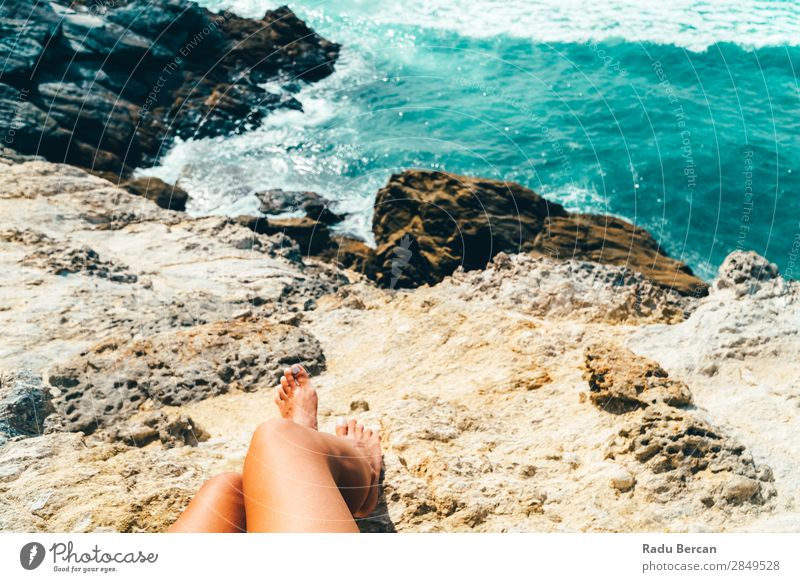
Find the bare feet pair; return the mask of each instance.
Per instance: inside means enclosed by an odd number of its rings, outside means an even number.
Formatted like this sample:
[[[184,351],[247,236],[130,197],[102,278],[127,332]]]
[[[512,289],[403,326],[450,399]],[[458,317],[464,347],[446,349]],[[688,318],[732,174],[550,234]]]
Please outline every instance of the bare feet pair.
[[[283,418],[314,430],[318,430],[317,414],[318,398],[305,367],[298,363],[285,370],[276,391],[275,402]],[[372,480],[368,497],[362,507],[354,515],[358,517],[365,517],[372,513],[378,501],[378,485],[382,463],[381,445],[378,433],[363,426],[353,419],[348,420],[340,419],[337,423],[335,435],[347,439],[354,445],[370,468]]]

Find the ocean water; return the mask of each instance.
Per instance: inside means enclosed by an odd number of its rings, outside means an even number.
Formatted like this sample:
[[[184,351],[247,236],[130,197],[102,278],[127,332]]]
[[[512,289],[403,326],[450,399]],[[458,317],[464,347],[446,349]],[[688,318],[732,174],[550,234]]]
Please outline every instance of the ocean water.
[[[256,191],[271,188],[314,190],[331,199],[334,207],[352,214],[341,230],[369,239],[373,196],[392,173],[412,166],[517,181],[572,210],[616,214],[652,231],[669,254],[690,264],[700,276],[710,279],[725,256],[734,249],[752,249],[772,259],[791,277],[800,274],[800,6],[792,0],[733,0],[705,1],[619,0],[594,6],[574,0],[502,1],[415,0],[404,2],[338,0],[288,3],[292,9],[322,35],[344,45],[335,75],[313,85],[277,84],[271,89],[294,92],[305,110],[273,113],[261,128],[241,136],[179,142],[150,173],[182,184],[193,197],[189,210],[195,214],[238,214],[257,210]],[[256,17],[279,3],[255,0],[202,0],[201,5]]]

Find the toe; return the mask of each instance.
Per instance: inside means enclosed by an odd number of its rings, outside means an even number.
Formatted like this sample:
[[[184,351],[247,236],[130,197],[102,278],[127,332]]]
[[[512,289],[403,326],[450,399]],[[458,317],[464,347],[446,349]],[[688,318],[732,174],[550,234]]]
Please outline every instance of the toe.
[[[292,371],[297,382],[301,386],[306,386],[310,382],[309,378],[308,371],[304,365],[300,364],[296,364],[292,367]]]
[[[335,433],[338,436],[347,436],[347,421],[343,417],[339,417],[336,422],[336,426]]]
[[[281,387],[275,389],[274,401],[276,405],[283,416],[286,409],[287,403],[285,396],[283,396],[281,392]]]
[[[357,438],[362,438],[363,436],[364,430],[364,426],[360,424],[357,424],[355,429],[355,433]]]
[[[309,375],[304,365],[299,364],[292,365],[292,372],[295,378],[300,385],[304,385],[309,379]]]
[[[284,379],[285,379],[290,389],[294,388],[296,384],[291,368],[286,368],[284,371],[284,376],[282,379],[282,383]]]
[[[347,433],[345,433],[349,436],[355,436],[355,432],[357,423],[355,419],[350,419],[347,423]]]
[[[285,377],[281,377],[280,385],[279,387],[279,391],[283,399],[288,399],[291,393],[288,382]]]
[[[363,433],[366,438],[370,438],[373,436],[373,432],[372,429],[366,428],[365,428],[363,432]]]

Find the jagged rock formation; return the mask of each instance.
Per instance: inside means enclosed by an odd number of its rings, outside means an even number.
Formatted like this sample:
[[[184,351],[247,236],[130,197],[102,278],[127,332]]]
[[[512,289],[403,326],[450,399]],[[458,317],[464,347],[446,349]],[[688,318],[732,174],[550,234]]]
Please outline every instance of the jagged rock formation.
[[[176,184],[170,185],[155,177],[145,177],[129,180],[120,184],[121,187],[133,194],[138,195],[153,201],[162,208],[180,211],[185,211],[187,202],[189,198],[188,193]]]
[[[707,295],[707,285],[693,274],[692,270],[685,264],[668,256],[649,232],[618,217],[605,215],[572,213],[567,216],[553,216],[548,219],[543,229],[533,242],[533,252],[557,258],[569,258],[623,266],[640,273],[657,284],[685,295],[700,297]]]
[[[642,273],[654,283],[685,295],[702,296],[706,294],[707,285],[692,274],[688,266],[667,256],[648,232],[616,217],[567,213],[560,205],[546,200],[527,188],[515,183],[463,176],[442,172],[419,170],[410,170],[392,176],[388,184],[378,192],[373,220],[373,231],[377,244],[373,267],[367,271],[382,287],[403,288],[437,283],[460,267],[466,270],[483,269],[496,253],[532,252],[553,258],[586,260],[625,267]]]
[[[335,416],[355,416],[381,429],[385,456],[384,494],[376,514],[360,522],[365,531],[706,531],[799,529],[797,408],[799,286],[775,274],[760,257],[736,253],[727,260],[708,297],[685,296],[624,267],[522,254],[497,254],[485,270],[457,271],[439,283],[410,291],[383,289],[366,278],[311,259],[287,236],[258,234],[229,218],[194,218],[161,208],[80,170],[39,161],[0,162],[0,282],[0,366],[5,376],[27,368],[53,402],[40,437],[33,429],[8,435],[0,448],[0,529],[18,531],[164,531],[204,480],[221,471],[240,470],[254,427],[277,414],[271,400],[276,370],[296,356],[312,362],[320,398],[320,429],[332,431]],[[137,280],[114,282],[81,268],[58,276],[47,261],[26,261],[27,256],[88,247],[106,264],[121,266]],[[608,403],[636,404],[611,413]],[[91,402],[104,405],[93,416]]]
[[[24,266],[35,267],[60,276],[67,276],[71,274],[82,273],[88,276],[98,277],[117,283],[134,283],[138,280],[137,276],[129,272],[126,267],[101,259],[95,251],[87,246],[63,249],[56,246],[40,245],[37,250],[24,257],[20,263]],[[22,233],[23,237],[29,233]]]
[[[459,270],[442,283],[469,299],[474,289],[479,289],[481,298],[484,293],[506,307],[522,309],[533,315],[554,318],[573,318],[608,322],[663,321],[682,321],[694,306],[692,301],[674,291],[655,285],[640,274],[621,267],[612,267],[581,261],[557,261],[527,254],[511,255],[500,253],[484,270],[468,271]]]
[[[269,93],[260,84],[272,79],[317,81],[331,73],[340,47],[314,33],[286,7],[267,12],[261,20],[244,19],[226,11],[216,15],[188,0],[96,2],[64,0],[31,3],[18,0],[5,0],[0,7],[0,59],[5,64],[0,71],[0,126],[5,128],[4,144],[24,154],[39,154],[50,160],[78,165],[113,177],[126,176],[135,168],[152,164],[175,137],[204,137],[246,131],[259,125],[264,116],[274,109],[302,107],[289,93]]]
[[[608,454],[609,459],[619,460],[629,456],[648,470],[638,473],[636,485],[645,490],[647,498],[667,504],[679,495],[697,495],[704,506],[711,507],[721,504],[736,505],[747,503],[762,505],[776,495],[772,471],[769,467],[757,466],[744,447],[690,412],[677,410],[665,405],[651,408],[619,431]]]
[[[0,445],[4,444],[8,437],[29,436],[37,436],[43,434],[45,419],[54,412],[50,393],[43,387],[41,378],[37,375],[28,370],[20,370],[16,372],[0,374]]]
[[[268,218],[243,215],[236,218],[238,222],[256,233],[269,235],[276,234],[282,234],[297,242],[300,250],[306,256],[322,256],[330,246],[331,240],[330,233],[326,224],[308,217],[288,218]]]
[[[746,446],[755,459],[767,459],[774,474],[778,506],[787,513],[780,519],[759,521],[752,527],[774,531],[796,530],[800,519],[800,459],[796,453],[800,448],[799,416],[800,374],[800,285],[781,278],[775,266],[753,252],[734,252],[725,260],[707,298],[700,302],[690,318],[678,325],[670,326],[657,325],[639,328],[629,337],[628,346],[639,354],[656,359],[671,376],[684,380],[691,388],[696,405],[706,411],[714,423]]]
[[[333,212],[330,207],[330,202],[315,192],[303,191],[304,192],[279,190],[278,188],[255,193],[261,204],[259,209],[262,213],[275,215],[300,212],[310,219],[329,225],[341,221],[343,217]]]
[[[650,499],[667,503],[678,495],[699,494],[701,503],[708,507],[724,503],[738,505],[746,502],[762,505],[775,496],[772,471],[767,467],[757,467],[745,447],[713,427],[694,411],[686,409],[692,404],[692,395],[684,382],[670,378],[657,362],[642,357],[616,344],[594,344],[586,348],[584,366],[586,370],[584,377],[590,384],[590,400],[604,411],[621,416],[625,424],[613,438],[606,458],[620,460],[629,457],[645,467],[646,471],[630,471],[638,477],[625,483],[624,491],[638,485]]]
[[[92,345],[112,339],[123,350],[128,342],[232,319],[258,318],[268,313],[276,324],[291,323],[296,314],[312,307],[318,297],[335,289],[347,277],[324,265],[304,265],[297,245],[283,235],[261,236],[224,217],[192,219],[183,214],[159,209],[150,202],[128,194],[76,168],[40,162],[0,166],[0,213],[3,217],[0,240],[4,250],[3,263],[8,293],[3,295],[0,316],[5,333],[1,353],[5,362],[26,360],[39,366],[88,352]],[[73,249],[93,248],[91,253],[76,254],[91,261],[72,263]],[[113,274],[125,273],[125,280],[112,281]],[[97,272],[105,272],[110,276],[98,277]]]
[[[616,345],[595,344],[588,347],[585,352],[584,366],[586,370],[584,377],[589,382],[591,402],[609,412],[622,413],[662,403],[677,408],[686,407],[692,403],[691,394],[685,383],[668,378],[668,375],[657,362],[638,356],[631,351]]]
[[[567,215],[562,206],[550,203],[532,191],[517,184],[429,171],[412,170],[391,176],[387,185],[378,192],[373,217],[373,230],[378,246],[376,253],[376,280],[383,286],[401,288],[436,283],[460,266],[467,270],[483,268],[497,252],[518,252],[541,231],[547,217]],[[401,274],[395,267],[399,261],[403,263]],[[397,256],[396,249],[407,251]]]

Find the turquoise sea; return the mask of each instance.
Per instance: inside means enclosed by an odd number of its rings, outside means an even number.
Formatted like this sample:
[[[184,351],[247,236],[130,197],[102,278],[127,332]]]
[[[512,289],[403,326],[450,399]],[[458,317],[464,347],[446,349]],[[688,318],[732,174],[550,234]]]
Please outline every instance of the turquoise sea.
[[[791,277],[800,272],[800,185],[800,4],[793,1],[616,1],[595,7],[573,0],[470,2],[439,0],[400,2],[340,0],[321,2],[289,2],[289,6],[322,35],[344,45],[336,74],[314,85],[285,84],[271,89],[294,92],[305,112],[282,111],[269,117],[263,127],[244,135],[178,143],[151,173],[182,184],[194,197],[190,212],[236,214],[257,209],[254,191],[273,188],[317,190],[354,215],[342,228],[368,238],[372,201],[391,173],[412,166],[517,181],[573,210],[616,214],[650,230],[671,255],[689,263],[701,277],[711,278],[726,254],[737,248],[756,250],[778,264]],[[279,4],[255,0],[202,0],[203,5],[254,17]]]

